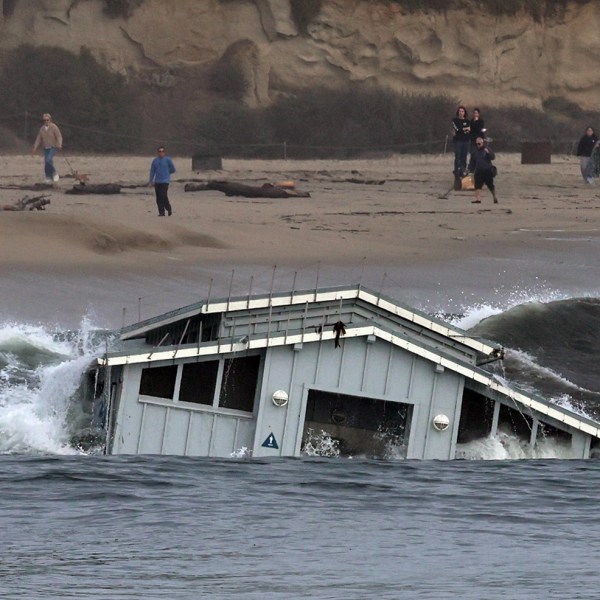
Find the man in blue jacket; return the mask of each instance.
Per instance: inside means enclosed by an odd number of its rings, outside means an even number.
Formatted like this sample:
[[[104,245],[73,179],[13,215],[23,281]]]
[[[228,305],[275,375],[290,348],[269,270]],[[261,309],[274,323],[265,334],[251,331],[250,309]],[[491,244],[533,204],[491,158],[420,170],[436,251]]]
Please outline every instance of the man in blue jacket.
[[[164,146],[158,146],[157,151],[158,156],[152,161],[149,176],[149,181],[148,185],[154,184],[155,190],[156,200],[159,216],[165,216],[165,211],[168,216],[172,216],[172,208],[168,196],[168,189],[170,181],[170,177],[176,170],[171,158],[165,155],[165,150]]]

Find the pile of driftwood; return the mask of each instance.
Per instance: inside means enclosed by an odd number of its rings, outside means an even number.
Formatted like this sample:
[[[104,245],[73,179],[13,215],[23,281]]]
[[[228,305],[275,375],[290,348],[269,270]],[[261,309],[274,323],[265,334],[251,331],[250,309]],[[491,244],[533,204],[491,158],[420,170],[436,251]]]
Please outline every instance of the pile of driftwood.
[[[98,184],[91,184],[87,183],[89,176],[85,175],[71,175],[80,182],[64,192],[67,194],[100,194],[104,195],[111,194],[118,194],[123,186],[114,183]],[[11,185],[1,186],[2,189],[13,189],[39,191],[50,190],[57,190],[55,184],[51,183],[37,183],[25,185]]]
[[[30,210],[45,210],[46,205],[50,204],[50,199],[43,195],[31,197],[26,196],[17,200],[13,205],[2,205],[2,210],[9,211],[22,211],[27,209]]]
[[[280,198],[303,197],[310,197],[310,193],[306,192],[301,192],[294,189],[293,182],[271,183],[266,183],[261,186],[251,186],[244,184],[234,182],[220,181],[210,181],[206,183],[187,183],[184,187],[185,192],[214,190],[222,192],[227,196],[240,196],[252,198]]]

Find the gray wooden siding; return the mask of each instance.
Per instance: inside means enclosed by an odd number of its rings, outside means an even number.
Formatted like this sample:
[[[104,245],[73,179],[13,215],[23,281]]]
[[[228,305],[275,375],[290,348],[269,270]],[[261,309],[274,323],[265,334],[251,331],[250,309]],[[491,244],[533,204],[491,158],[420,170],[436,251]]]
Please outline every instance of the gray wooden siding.
[[[308,389],[314,388],[326,391],[418,405],[419,409],[414,411],[411,433],[414,447],[408,449],[413,457],[449,458],[453,444],[452,437],[462,393],[462,378],[449,370],[438,374],[434,364],[385,342],[366,338],[353,338],[342,341],[342,347],[336,349],[331,340],[305,345],[299,351],[287,346],[269,349],[267,353],[254,451],[255,456],[293,455],[298,453],[302,434]],[[449,416],[452,426],[445,432],[436,432],[431,426],[431,418],[440,411]],[[273,391],[284,389],[290,397],[287,407],[276,407],[271,400]],[[263,448],[262,444],[271,432],[275,436],[280,449]]]

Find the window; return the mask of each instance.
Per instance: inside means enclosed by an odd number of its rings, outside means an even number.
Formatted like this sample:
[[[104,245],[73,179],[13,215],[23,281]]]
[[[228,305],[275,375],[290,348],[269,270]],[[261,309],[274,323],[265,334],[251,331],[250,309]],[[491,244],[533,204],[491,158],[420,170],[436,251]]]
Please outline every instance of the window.
[[[163,367],[145,368],[142,371],[139,394],[142,395],[152,396],[162,398],[172,399],[174,394],[175,383],[177,372],[177,365]]]
[[[218,371],[219,361],[204,361],[206,362],[191,363],[183,365],[181,384],[179,398],[180,401],[190,402],[208,405],[212,405],[214,397]]]
[[[225,360],[219,400],[219,407],[253,412],[254,400],[258,379],[260,360],[260,356],[256,355]]]

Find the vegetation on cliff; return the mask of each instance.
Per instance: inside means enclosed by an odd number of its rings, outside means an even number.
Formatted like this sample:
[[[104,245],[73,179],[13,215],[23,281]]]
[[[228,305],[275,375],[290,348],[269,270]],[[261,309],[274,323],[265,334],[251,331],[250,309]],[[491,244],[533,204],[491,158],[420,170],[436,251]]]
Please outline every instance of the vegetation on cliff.
[[[498,16],[514,16],[520,12],[531,15],[537,22],[545,18],[555,17],[565,13],[569,4],[585,5],[595,0],[486,0],[482,2],[478,0],[389,0],[399,5],[405,10],[412,12],[428,10],[437,11],[464,10],[471,11],[475,10],[482,11]]]
[[[41,116],[44,112],[50,112],[61,126],[67,148],[91,151],[126,151],[135,148],[139,144],[140,121],[134,97],[124,78],[107,70],[94,59],[90,52],[83,48],[78,56],[57,47],[37,47],[25,45],[12,51],[6,59],[4,68],[0,75],[0,102],[6,117],[5,122],[12,131],[27,138],[34,136]]]
[[[281,157],[284,151],[287,156],[299,158],[332,156],[339,157],[387,153],[437,153],[451,147],[450,126],[458,101],[452,97],[439,95],[401,94],[377,87],[353,84],[343,89],[314,88],[299,90],[284,96],[267,108],[252,109],[231,100],[218,101],[207,112],[200,114],[195,137],[199,146],[226,155],[268,157]],[[600,113],[585,111],[575,104],[560,98],[549,98],[541,110],[520,106],[483,109],[483,115],[497,151],[519,151],[523,141],[552,141],[555,152],[570,152],[587,125],[600,123]]]
[[[103,12],[112,18],[128,18],[133,14],[134,10],[142,4],[144,0],[102,0],[103,4]]]

